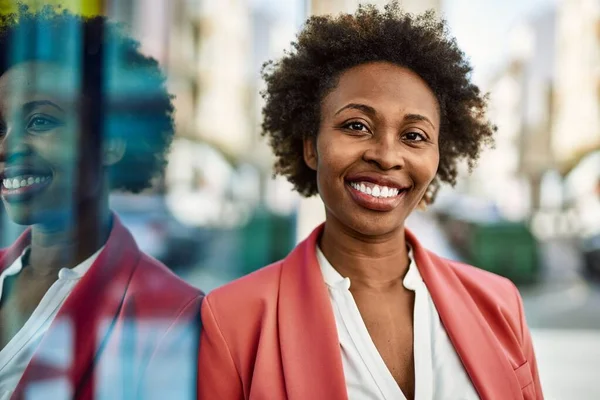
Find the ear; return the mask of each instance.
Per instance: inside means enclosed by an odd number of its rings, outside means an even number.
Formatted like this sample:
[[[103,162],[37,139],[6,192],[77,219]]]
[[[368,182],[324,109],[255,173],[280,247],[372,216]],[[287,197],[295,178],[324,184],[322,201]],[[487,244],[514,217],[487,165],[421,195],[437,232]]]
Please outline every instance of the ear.
[[[430,183],[426,190],[426,191],[418,204],[416,208],[422,211],[426,211],[428,206],[432,204],[434,200],[439,189],[439,182],[436,177]]]
[[[126,142],[122,139],[109,139],[105,144],[103,150],[103,166],[111,166],[119,162],[123,157],[125,153],[126,147]]]
[[[318,158],[316,148],[316,138],[307,138],[303,139],[303,152],[304,160],[307,166],[312,169],[316,171]]]

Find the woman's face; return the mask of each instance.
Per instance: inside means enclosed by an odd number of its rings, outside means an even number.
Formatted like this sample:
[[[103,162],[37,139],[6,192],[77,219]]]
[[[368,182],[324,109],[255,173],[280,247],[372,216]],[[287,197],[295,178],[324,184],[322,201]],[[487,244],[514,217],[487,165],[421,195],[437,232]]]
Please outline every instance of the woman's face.
[[[436,174],[439,162],[439,137],[440,119],[438,102],[433,92],[421,78],[410,70],[389,63],[377,62],[354,67],[341,74],[338,84],[322,101],[320,125],[315,147],[314,140],[306,140],[304,144],[304,157],[307,165],[316,171],[319,192],[325,204],[328,222],[333,222],[362,235],[370,237],[384,235],[403,229],[405,219],[421,200]]]
[[[23,63],[12,68],[0,77],[0,155],[1,197],[9,215],[15,222],[26,225],[52,221],[73,209],[73,205],[81,201],[81,196],[92,196],[97,193],[98,179],[80,166],[80,139],[85,140],[85,135],[79,135],[79,97],[76,79],[80,77],[75,71],[50,63]],[[82,187],[86,193],[81,194]]]

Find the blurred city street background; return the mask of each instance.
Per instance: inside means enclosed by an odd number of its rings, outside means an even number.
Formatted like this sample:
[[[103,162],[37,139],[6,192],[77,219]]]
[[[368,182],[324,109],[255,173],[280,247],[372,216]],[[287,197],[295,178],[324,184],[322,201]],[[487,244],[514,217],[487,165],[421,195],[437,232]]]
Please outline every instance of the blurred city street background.
[[[600,0],[403,0],[402,5],[412,13],[432,8],[448,21],[450,30],[474,65],[473,78],[490,96],[490,116],[498,128],[495,148],[485,151],[477,168],[469,175],[466,166],[456,188],[443,188],[434,206],[411,216],[408,225],[431,250],[451,259],[461,260],[508,277],[520,288],[533,337],[546,399],[600,399],[600,145]],[[272,177],[273,156],[260,134],[260,111],[262,107],[260,69],[264,61],[282,55],[308,15],[355,10],[359,0],[67,0],[51,1],[85,13],[103,12],[127,24],[142,44],[143,50],[158,59],[168,75],[170,87],[175,96],[177,131],[165,177],[152,190],[135,196],[115,193],[111,205],[134,234],[142,250],[158,258],[191,283],[208,291],[283,257],[325,217],[320,199],[300,199],[284,179]],[[8,245],[21,230],[1,215],[3,226],[0,244]],[[387,1],[373,0],[380,7]]]

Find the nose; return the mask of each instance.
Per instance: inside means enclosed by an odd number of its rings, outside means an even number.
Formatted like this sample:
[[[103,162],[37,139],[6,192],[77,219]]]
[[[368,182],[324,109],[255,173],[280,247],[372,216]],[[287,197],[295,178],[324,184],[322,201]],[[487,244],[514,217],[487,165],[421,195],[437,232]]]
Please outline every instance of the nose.
[[[368,142],[368,146],[363,155],[363,159],[369,163],[377,165],[380,170],[387,170],[400,169],[404,168],[405,163],[402,144],[398,138],[396,132],[382,135],[374,135],[373,139]]]

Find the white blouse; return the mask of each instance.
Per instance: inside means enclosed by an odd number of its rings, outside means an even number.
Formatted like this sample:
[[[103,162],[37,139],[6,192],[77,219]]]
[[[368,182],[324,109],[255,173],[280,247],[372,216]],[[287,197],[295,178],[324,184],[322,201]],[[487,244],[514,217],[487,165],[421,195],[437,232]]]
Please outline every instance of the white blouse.
[[[429,292],[422,279],[410,249],[409,254],[409,268],[403,282],[404,287],[415,292],[414,317],[415,400],[470,400],[479,398],[442,324]],[[324,279],[329,291],[338,333],[344,372],[349,400],[405,400],[406,398],[385,364],[370,336],[350,291],[350,279],[342,277],[331,265],[317,245],[317,256]]]
[[[59,271],[58,278],[44,295],[40,302],[24,325],[2,350],[0,348],[0,400],[8,400],[13,393],[27,366],[31,360],[39,343],[57,314],[61,306],[79,281],[89,269],[104,247],[103,247],[94,254],[73,269],[64,268]],[[17,275],[23,268],[23,255],[28,251],[27,248],[17,260],[0,274],[0,301],[2,297],[4,282],[7,277]]]

